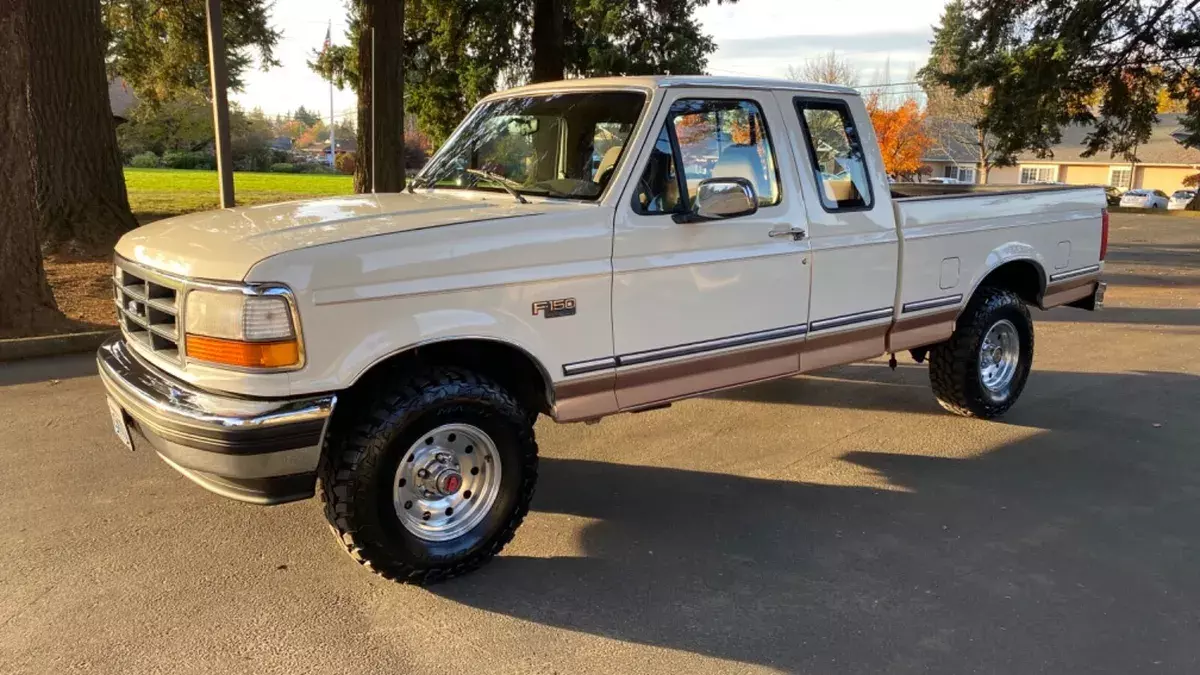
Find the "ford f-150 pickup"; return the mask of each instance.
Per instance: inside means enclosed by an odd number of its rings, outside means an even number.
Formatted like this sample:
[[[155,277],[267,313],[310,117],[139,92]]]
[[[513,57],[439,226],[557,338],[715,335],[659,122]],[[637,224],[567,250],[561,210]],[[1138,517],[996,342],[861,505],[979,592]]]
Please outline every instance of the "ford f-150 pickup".
[[[1030,307],[1100,307],[1107,231],[1106,197],[1100,188],[890,184],[862,99],[850,88],[774,81],[699,77],[641,77],[566,81],[512,89],[483,99],[404,192],[325,198],[190,214],[150,224],[123,236],[115,250],[114,295],[122,331],[97,353],[115,431],[128,446],[148,449],[203,488],[235,499],[267,505],[318,496],[343,548],[383,576],[421,584],[465,572],[493,557],[512,538],[528,509],[538,474],[534,422],[542,414],[559,422],[596,421],[607,415],[648,410],[716,390],[900,352],[928,362],[933,393],[946,409],[967,417],[992,418],[1012,407],[1026,385],[1035,352]]]

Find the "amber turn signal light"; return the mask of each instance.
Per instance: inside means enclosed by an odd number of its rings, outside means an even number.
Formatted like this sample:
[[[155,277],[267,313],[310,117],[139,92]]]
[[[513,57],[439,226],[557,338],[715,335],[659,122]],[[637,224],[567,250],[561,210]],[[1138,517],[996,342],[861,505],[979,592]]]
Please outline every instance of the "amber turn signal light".
[[[216,338],[188,333],[186,337],[186,352],[189,359],[219,364],[251,368],[273,368],[293,366],[300,362],[299,347],[296,340],[265,342],[249,342]]]

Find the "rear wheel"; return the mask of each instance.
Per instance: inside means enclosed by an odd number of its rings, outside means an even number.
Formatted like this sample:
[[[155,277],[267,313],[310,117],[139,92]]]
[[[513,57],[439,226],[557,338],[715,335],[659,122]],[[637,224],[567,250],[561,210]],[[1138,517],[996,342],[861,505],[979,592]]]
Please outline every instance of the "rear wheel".
[[[1013,405],[1022,392],[1032,365],[1034,340],[1033,327],[1029,312],[1021,298],[1011,291],[994,288],[985,288],[978,291],[958,320],[956,330],[949,340],[932,348],[930,355],[930,379],[936,397],[943,407],[959,415],[989,419],[1001,415]]]
[[[537,449],[529,416],[506,390],[485,377],[455,368],[434,368],[421,373],[377,378],[377,382],[345,403],[357,407],[333,428],[319,470],[321,500],[331,527],[350,556],[382,576],[412,583],[429,583],[470,571],[492,558],[510,541],[528,509],[537,477]]]

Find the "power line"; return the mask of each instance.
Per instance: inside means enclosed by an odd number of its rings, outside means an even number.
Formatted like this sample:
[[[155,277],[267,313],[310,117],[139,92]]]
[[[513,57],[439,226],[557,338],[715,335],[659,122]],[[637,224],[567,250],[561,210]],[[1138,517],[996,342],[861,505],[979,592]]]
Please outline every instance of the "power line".
[[[906,82],[887,83],[864,85],[857,85],[852,88],[859,89],[886,88],[893,87],[906,86],[919,85],[922,83],[915,81],[910,81]]]

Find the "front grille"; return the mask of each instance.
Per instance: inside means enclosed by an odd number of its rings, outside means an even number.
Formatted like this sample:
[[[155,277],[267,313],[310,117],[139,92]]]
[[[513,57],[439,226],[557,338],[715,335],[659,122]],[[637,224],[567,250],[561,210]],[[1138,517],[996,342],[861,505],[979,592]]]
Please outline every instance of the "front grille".
[[[114,298],[118,311],[118,320],[122,331],[127,339],[162,357],[177,363],[181,362],[179,346],[180,330],[178,319],[180,312],[181,287],[170,280],[152,275],[138,269],[117,265],[114,272]]]

